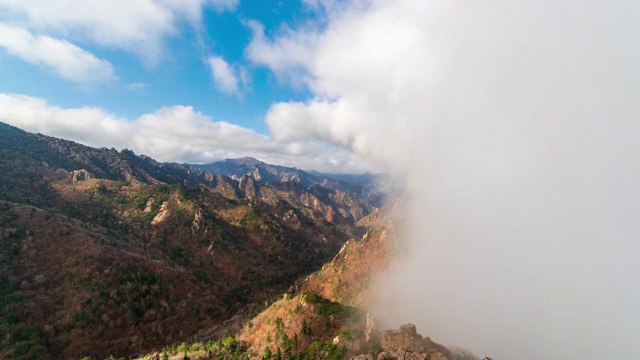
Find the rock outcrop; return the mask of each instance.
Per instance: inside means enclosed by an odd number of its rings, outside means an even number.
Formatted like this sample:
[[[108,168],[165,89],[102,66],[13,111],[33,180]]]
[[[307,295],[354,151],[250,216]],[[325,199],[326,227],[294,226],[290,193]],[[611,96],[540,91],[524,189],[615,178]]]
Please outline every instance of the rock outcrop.
[[[401,326],[399,330],[389,330],[385,331],[381,334],[380,343],[384,351],[378,355],[378,360],[381,360],[389,357],[407,360],[412,359],[421,360],[425,359],[438,360],[454,360],[454,358],[444,346],[435,343],[428,337],[424,338],[417,333],[415,325],[411,324],[406,324]]]
[[[75,170],[71,171],[70,175],[73,183],[76,183],[80,181],[84,181],[93,178],[92,174],[86,170],[85,169],[81,169],[79,170]]]
[[[351,360],[374,360],[374,357],[370,354],[364,354],[351,358]]]

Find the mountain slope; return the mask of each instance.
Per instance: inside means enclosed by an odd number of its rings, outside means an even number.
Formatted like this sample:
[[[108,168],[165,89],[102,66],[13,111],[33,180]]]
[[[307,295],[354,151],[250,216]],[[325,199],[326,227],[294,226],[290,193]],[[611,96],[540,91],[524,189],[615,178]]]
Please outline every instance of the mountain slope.
[[[228,337],[222,340],[187,343],[166,348],[144,359],[152,359],[167,355],[174,355],[173,359],[182,359],[185,354],[191,358],[210,359],[226,358],[245,359],[353,359],[361,360],[386,359],[479,360],[473,354],[461,348],[448,348],[418,334],[414,325],[406,324],[397,329],[387,330],[376,328],[375,320],[364,310],[373,299],[368,281],[385,268],[389,257],[395,251],[390,221],[385,220],[385,212],[378,212],[363,220],[373,225],[370,231],[359,240],[350,240],[330,262],[291,288],[282,296],[236,330],[234,338]],[[231,353],[227,344],[236,344]]]
[[[370,224],[370,229],[361,239],[348,241],[334,258],[320,269],[292,287],[284,296],[255,317],[236,333],[237,337],[245,346],[248,359],[266,359],[265,354],[272,354],[271,359],[321,359],[356,359],[361,360],[384,359],[479,360],[476,356],[461,347],[448,348],[418,334],[415,326],[411,324],[402,325],[399,330],[385,330],[377,328],[373,317],[365,309],[376,299],[370,287],[371,281],[387,267],[389,259],[395,251],[393,223],[388,220],[386,211],[379,211],[362,220]]]
[[[336,254],[346,240],[360,237],[365,230],[355,222],[375,208],[355,194],[332,188],[321,187],[306,189],[296,182],[266,185],[247,177],[237,180],[181,165],[159,163],[126,150],[96,149],[68,141],[31,133],[0,123],[0,211],[2,255],[1,263],[0,358],[76,358],[87,355],[98,358],[136,355],[217,328],[242,310],[250,312],[259,304],[288,288],[296,279],[315,270]]]

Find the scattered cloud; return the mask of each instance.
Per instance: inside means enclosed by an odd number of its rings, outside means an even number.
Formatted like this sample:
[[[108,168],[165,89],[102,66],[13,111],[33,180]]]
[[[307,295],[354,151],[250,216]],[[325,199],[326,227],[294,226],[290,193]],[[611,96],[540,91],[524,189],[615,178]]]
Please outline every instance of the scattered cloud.
[[[159,161],[172,162],[206,163],[227,158],[250,156],[269,162],[302,168],[331,172],[363,172],[372,169],[367,162],[345,150],[314,140],[299,141],[295,140],[280,141],[247,128],[221,121],[216,121],[188,106],[177,106],[163,107],[151,113],[141,115],[135,119],[122,118],[96,107],[62,108],[52,105],[40,98],[21,95],[0,93],[0,121],[31,131],[75,141],[91,146],[102,147],[129,148],[140,154],[151,156]]]
[[[147,85],[146,83],[138,82],[133,82],[135,83],[128,84],[127,87],[130,91],[136,92],[140,92],[144,91],[145,88],[146,90]]]
[[[69,42],[44,35],[35,35],[23,28],[13,27],[0,23],[0,46],[5,48],[11,54],[17,56],[29,63],[46,67],[61,77],[79,84],[105,83],[113,81],[116,77],[111,64],[98,58],[92,54]]]
[[[220,13],[227,11],[234,11],[237,7],[239,3],[239,0],[152,0],[151,2],[155,3],[159,6],[168,9],[178,18],[184,18],[192,24],[198,27],[202,17],[202,12],[204,8],[211,8]]]
[[[237,71],[228,64],[221,56],[211,55],[207,60],[213,79],[215,86],[223,93],[234,95],[240,95],[239,81],[246,81],[246,76],[243,70],[239,70]]]
[[[264,27],[260,22],[253,20],[248,20],[244,23],[252,31],[252,39],[245,51],[245,56],[254,63],[269,67],[281,81],[288,81],[296,85],[304,84],[309,84],[310,80],[308,77],[313,74],[305,71],[305,65],[312,61],[314,48],[313,44],[316,40],[316,34],[308,30],[295,31],[291,28],[285,27],[281,30],[286,34],[274,41],[266,37]]]
[[[236,9],[239,3],[239,0],[209,0],[208,3],[214,8],[219,11],[232,11]]]
[[[235,10],[238,0],[182,0],[178,1],[158,0],[135,0],[86,1],[54,0],[44,2],[36,0],[0,0],[1,21],[8,25],[21,27],[38,36],[45,36],[61,39],[75,43],[89,43],[108,48],[117,48],[135,54],[151,67],[159,63],[164,53],[163,42],[167,37],[178,36],[178,25],[180,21],[185,20],[193,24],[200,24],[203,7],[211,7],[218,11]]]
[[[310,101],[274,103],[265,118],[274,139],[293,141],[323,140],[381,164],[407,188],[405,252],[380,284],[378,316],[391,327],[410,320],[436,341],[470,347],[472,351],[498,358],[540,359],[633,357],[640,349],[633,336],[640,331],[637,290],[640,269],[630,253],[640,251],[635,241],[640,235],[631,215],[640,213],[640,194],[633,184],[640,182],[640,149],[636,138],[640,105],[636,98],[640,76],[637,65],[638,45],[634,38],[640,4],[623,2],[491,1],[416,2],[412,0],[331,2],[330,6],[307,0],[308,5],[319,8],[323,18],[267,36],[259,23],[252,22],[253,38],[245,53],[252,62],[268,67],[281,78],[299,78],[315,95]]]

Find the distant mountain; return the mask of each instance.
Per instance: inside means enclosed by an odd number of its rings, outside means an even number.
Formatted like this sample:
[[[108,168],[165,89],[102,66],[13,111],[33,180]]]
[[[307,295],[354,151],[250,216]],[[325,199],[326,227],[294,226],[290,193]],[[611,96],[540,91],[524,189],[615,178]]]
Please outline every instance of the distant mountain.
[[[366,173],[362,174],[333,174],[323,173],[312,170],[308,171],[309,175],[310,174],[333,179],[343,182],[356,185],[370,185],[379,182],[382,177],[385,177],[381,174]]]
[[[303,188],[308,188],[315,184],[327,188],[332,188],[356,194],[370,202],[380,206],[382,202],[382,195],[379,189],[379,184],[385,177],[380,174],[326,174],[315,171],[306,171],[295,168],[269,164],[250,157],[234,159],[228,159],[208,164],[184,164],[215,174],[224,175],[238,180],[246,174],[262,184],[268,184],[272,182],[279,183],[291,181],[299,182]]]

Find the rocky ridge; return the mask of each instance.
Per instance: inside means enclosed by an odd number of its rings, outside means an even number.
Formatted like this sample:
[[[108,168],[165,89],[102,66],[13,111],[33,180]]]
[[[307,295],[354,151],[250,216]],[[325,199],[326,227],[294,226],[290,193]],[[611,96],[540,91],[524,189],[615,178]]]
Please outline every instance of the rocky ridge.
[[[265,185],[248,178],[238,180],[181,165],[159,163],[127,150],[95,149],[72,142],[26,132],[0,122],[0,240],[3,244],[0,261],[0,358],[62,358],[130,356],[202,335],[224,332],[220,327],[240,314],[255,314],[263,303],[286,290],[296,279],[317,269],[336,254],[347,239],[360,237],[366,229],[355,224],[357,220],[376,208],[354,194],[335,189],[304,189],[298,183]]]
[[[367,200],[367,202],[376,206],[381,206],[384,199],[380,184],[386,180],[382,174],[340,175],[325,174],[314,171],[306,171],[295,168],[267,164],[259,160],[249,157],[234,159],[228,159],[208,164],[193,164],[189,166],[214,173],[225,175],[238,180],[246,175],[263,184],[294,182],[299,183],[302,188],[306,189],[315,185],[327,189],[335,189],[345,192],[355,194]]]

